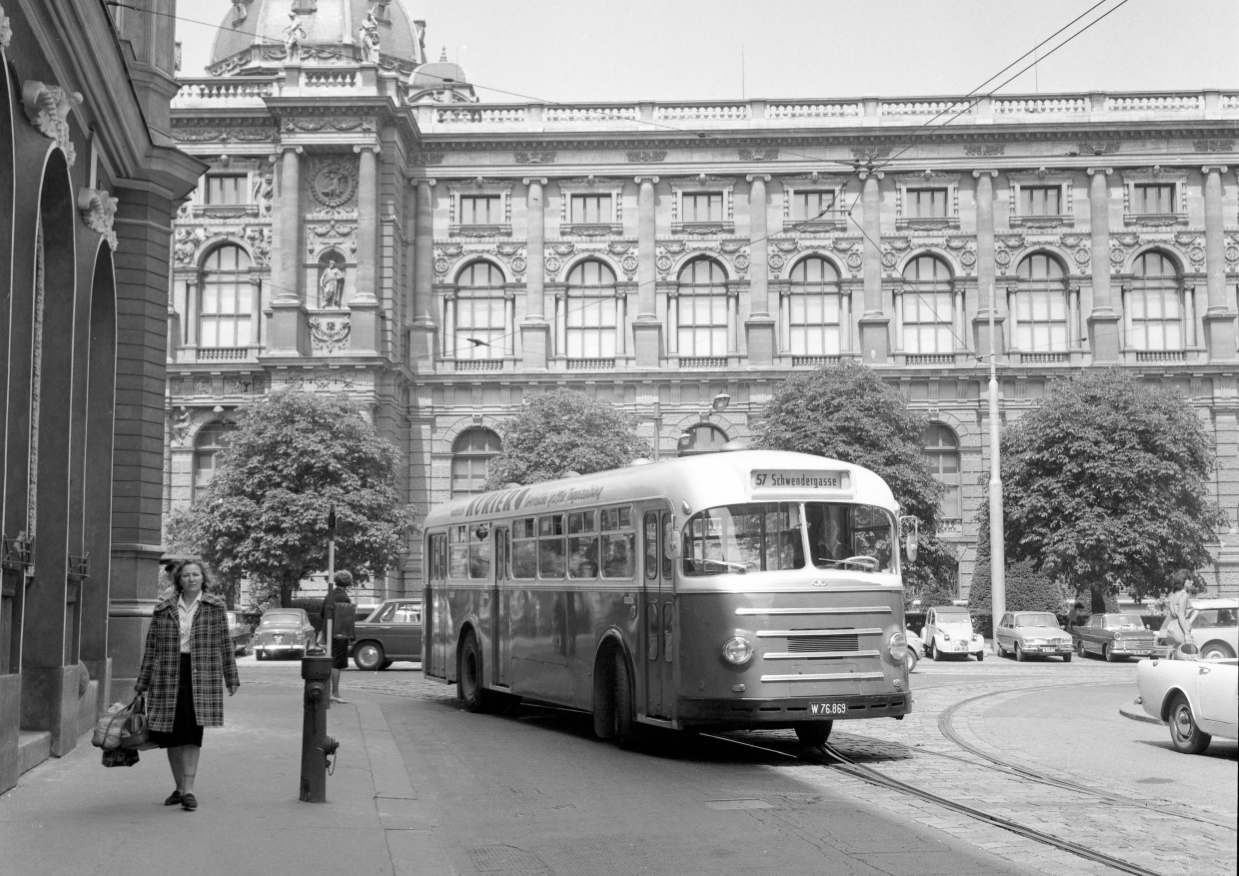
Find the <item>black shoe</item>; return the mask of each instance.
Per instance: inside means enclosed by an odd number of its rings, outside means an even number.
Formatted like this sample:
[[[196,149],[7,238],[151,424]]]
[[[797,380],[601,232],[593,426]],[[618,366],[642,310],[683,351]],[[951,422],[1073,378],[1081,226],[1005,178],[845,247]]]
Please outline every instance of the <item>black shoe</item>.
[[[182,795],[179,790],[175,790],[170,796],[165,799],[164,804],[166,806],[171,806],[176,805],[182,802]]]
[[[196,798],[193,793],[186,793],[181,796],[181,804],[183,809],[187,811],[193,811],[197,809],[198,804]]]

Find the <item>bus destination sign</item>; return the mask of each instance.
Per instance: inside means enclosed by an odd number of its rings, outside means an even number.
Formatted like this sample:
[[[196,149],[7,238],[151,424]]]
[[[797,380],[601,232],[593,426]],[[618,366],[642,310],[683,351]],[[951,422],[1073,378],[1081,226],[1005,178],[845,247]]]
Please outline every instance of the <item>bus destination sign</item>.
[[[753,490],[838,491],[851,489],[850,473],[845,471],[802,470],[753,470],[751,474],[751,486]]]

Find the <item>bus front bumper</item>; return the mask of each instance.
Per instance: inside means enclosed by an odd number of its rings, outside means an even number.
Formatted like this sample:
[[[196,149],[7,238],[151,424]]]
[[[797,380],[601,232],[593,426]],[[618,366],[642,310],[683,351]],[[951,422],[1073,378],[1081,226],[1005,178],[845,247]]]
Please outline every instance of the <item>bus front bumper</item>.
[[[851,695],[773,699],[680,699],[677,705],[676,727],[730,727],[735,728],[757,726],[769,728],[788,727],[800,722],[815,720],[843,720],[886,717],[899,718],[911,712],[911,694],[906,692],[874,695]]]

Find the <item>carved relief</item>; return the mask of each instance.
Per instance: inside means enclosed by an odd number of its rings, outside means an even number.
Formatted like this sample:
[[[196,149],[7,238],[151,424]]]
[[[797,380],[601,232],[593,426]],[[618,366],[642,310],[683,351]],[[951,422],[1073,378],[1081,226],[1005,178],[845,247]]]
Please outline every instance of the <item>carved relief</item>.
[[[274,184],[273,170],[266,170],[255,174],[252,195],[252,202],[258,206],[260,215],[265,216],[270,216],[273,208]]]
[[[349,202],[354,196],[357,186],[356,169],[352,163],[337,159],[328,159],[318,164],[312,172],[310,189],[314,199],[328,208],[337,208]]]
[[[445,154],[437,152],[413,152],[410,156],[410,163],[417,166],[439,165],[443,163]]]
[[[977,157],[992,156],[1000,156],[1005,154],[1005,144],[965,144],[963,153],[967,156]]]
[[[1193,142],[1193,147],[1196,152],[1230,152],[1234,150],[1235,141],[1231,139],[1202,139]]]
[[[319,307],[328,309],[339,308],[343,306],[344,287],[346,275],[342,268],[343,258],[339,253],[332,251],[323,255],[319,262],[319,278],[318,282],[319,296]]]
[[[74,103],[80,103],[84,100],[79,92],[67,92],[59,86],[46,84],[35,80],[26,80],[22,88],[22,101],[28,119],[32,126],[44,136],[54,141],[64,153],[68,164],[72,167],[76,156],[67,119]]]
[[[515,152],[515,161],[517,164],[530,165],[537,165],[554,164],[556,161],[557,153],[554,151],[540,151],[536,152]]]
[[[767,147],[765,148],[739,148],[738,153],[739,159],[743,161],[773,161],[778,159],[779,155],[779,147]]]
[[[174,250],[176,265],[190,265],[194,264],[197,251],[206,239],[206,232],[201,226],[193,229],[181,227],[176,229]]]
[[[106,191],[87,188],[81,188],[78,195],[78,209],[87,226],[104,237],[113,251],[117,250],[117,239],[113,227],[113,223],[118,201]]]
[[[256,265],[261,266],[268,266],[270,262],[270,253],[272,245],[272,229],[267,226],[247,226],[243,231],[244,238],[249,243],[252,256]]]
[[[331,353],[342,351],[346,349],[351,326],[347,318],[337,317],[310,317],[309,322],[312,352]]]
[[[664,161],[667,154],[667,150],[632,150],[626,152],[627,160],[631,163],[658,163]]]
[[[1109,140],[1105,141],[1081,141],[1077,144],[1080,155],[1100,155],[1113,154],[1119,152],[1121,148],[1121,141]]]
[[[891,147],[887,146],[866,145],[864,146],[852,146],[850,150],[854,158],[861,161],[870,162],[889,157],[892,151]]]
[[[171,428],[173,445],[183,447],[189,444],[189,435],[192,425],[192,416],[186,407],[180,407],[177,413],[172,416]]]

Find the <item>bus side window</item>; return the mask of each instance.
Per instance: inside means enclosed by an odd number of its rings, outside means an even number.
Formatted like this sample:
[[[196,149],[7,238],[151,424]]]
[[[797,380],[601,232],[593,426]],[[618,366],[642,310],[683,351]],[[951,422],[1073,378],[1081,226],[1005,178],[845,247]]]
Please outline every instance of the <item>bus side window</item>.
[[[651,512],[644,515],[644,563],[646,579],[653,580],[658,577],[659,561],[658,538],[658,513]]]
[[[671,540],[670,538],[674,524],[674,515],[665,512],[664,517],[663,537],[662,541],[664,548],[660,553],[662,558],[661,562],[662,568],[662,576],[664,580],[671,580],[673,571],[673,560],[667,556],[665,547]]]

